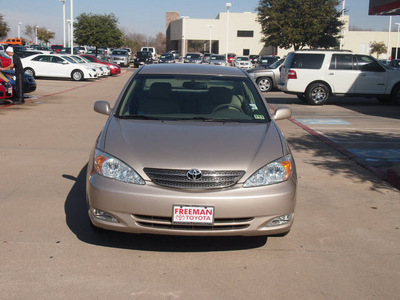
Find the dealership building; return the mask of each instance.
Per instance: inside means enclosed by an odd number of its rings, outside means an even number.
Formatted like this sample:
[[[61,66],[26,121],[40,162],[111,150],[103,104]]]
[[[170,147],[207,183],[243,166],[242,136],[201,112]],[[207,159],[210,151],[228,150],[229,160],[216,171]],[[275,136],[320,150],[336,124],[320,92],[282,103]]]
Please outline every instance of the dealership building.
[[[178,12],[166,12],[166,27],[167,51],[178,50],[183,56],[188,52],[200,52],[204,53],[209,52],[218,54],[233,53],[237,55],[275,55],[284,56],[294,49],[283,49],[270,46],[266,48],[262,40],[261,26],[257,19],[258,14],[249,12],[237,13],[222,12],[214,19],[193,19],[187,16],[180,16]],[[386,45],[390,44],[390,49],[395,49],[398,41],[397,32],[391,32],[390,35],[386,32],[378,31],[349,31],[349,16],[345,14],[344,19],[345,23],[342,43],[343,49],[350,50],[357,53],[369,54],[370,46],[372,42],[382,42]],[[383,54],[378,58],[386,58],[387,54]]]

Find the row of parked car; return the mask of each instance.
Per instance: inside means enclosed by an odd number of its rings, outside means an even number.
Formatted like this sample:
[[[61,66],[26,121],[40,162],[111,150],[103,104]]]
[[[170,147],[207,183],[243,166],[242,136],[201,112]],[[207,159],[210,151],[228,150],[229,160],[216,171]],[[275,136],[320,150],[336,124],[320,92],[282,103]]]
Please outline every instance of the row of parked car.
[[[343,50],[300,50],[291,52],[284,60],[276,56],[244,57],[235,57],[232,61],[232,66],[245,69],[251,78],[255,81],[262,92],[268,92],[274,89],[278,89],[286,93],[296,95],[300,101],[313,105],[322,105],[327,102],[330,96],[350,96],[375,97],[382,103],[393,103],[400,104],[400,60],[393,60],[385,65],[370,55],[358,54]],[[200,61],[200,56],[189,52],[183,63],[205,63],[204,55]],[[209,64],[219,60],[221,61],[215,64],[226,65],[225,55],[216,55],[210,54],[207,59]],[[253,59],[252,66],[248,61]]]
[[[354,96],[376,98],[379,102],[400,104],[400,60],[394,60],[386,64],[379,61],[370,55],[358,54],[344,50],[300,50],[289,53],[285,59],[281,59],[264,69],[254,69],[248,70],[249,75],[255,80],[262,91],[267,92],[276,88],[286,93],[296,95],[300,101],[313,105],[324,105],[331,96]]]
[[[107,76],[116,75],[122,72],[119,65],[101,61],[97,58],[91,55],[86,54],[82,55],[57,54],[52,51],[38,49],[34,50],[25,50],[15,45],[14,52],[21,57],[22,64],[24,68],[24,80],[23,85],[24,93],[29,93],[36,90],[37,85],[35,77],[45,77],[70,78],[75,81],[87,79],[92,79]],[[5,100],[10,99],[15,95],[16,85],[16,79],[14,70],[0,71],[0,100]],[[8,67],[12,62],[12,60],[5,51],[0,50],[0,67]]]

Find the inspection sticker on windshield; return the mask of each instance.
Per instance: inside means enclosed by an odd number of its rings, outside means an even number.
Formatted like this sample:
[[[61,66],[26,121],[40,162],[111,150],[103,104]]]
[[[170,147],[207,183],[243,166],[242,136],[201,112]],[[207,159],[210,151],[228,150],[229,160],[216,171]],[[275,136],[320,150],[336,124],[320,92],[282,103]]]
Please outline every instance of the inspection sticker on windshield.
[[[173,205],[173,224],[189,224],[194,225],[192,224],[205,225],[212,225],[214,222],[214,207],[196,206]]]
[[[266,118],[262,115],[256,114],[254,116],[255,119],[264,119]]]

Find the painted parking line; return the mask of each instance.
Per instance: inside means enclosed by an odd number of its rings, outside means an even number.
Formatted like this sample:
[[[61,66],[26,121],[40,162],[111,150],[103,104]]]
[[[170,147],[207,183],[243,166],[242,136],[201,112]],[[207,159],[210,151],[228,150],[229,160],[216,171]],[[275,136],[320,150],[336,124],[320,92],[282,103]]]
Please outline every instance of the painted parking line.
[[[374,162],[375,161],[400,162],[400,149],[347,149],[351,152],[359,157],[360,157],[366,161]]]
[[[351,123],[349,123],[343,120],[339,119],[295,119],[299,122],[305,125],[351,125]]]

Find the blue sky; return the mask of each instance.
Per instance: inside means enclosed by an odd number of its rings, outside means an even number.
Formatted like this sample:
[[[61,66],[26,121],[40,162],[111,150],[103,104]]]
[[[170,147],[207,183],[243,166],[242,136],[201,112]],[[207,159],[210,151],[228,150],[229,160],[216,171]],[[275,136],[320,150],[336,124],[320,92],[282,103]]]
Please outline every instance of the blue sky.
[[[259,2],[258,0],[204,0],[200,1],[186,0],[152,0],[148,1],[126,0],[74,0],[74,18],[83,13],[105,14],[114,13],[119,20],[119,25],[128,32],[142,33],[148,36],[154,36],[159,32],[165,33],[166,20],[165,15],[167,11],[178,11],[181,16],[189,16],[190,18],[209,19],[215,18],[219,12],[226,12],[226,2],[232,2],[231,12],[254,12]],[[62,3],[58,0],[0,0],[3,5],[1,11],[11,30],[9,37],[17,37],[18,22],[22,22],[21,29],[21,36],[25,25],[37,25],[48,29],[56,33],[56,38],[50,43],[62,43]],[[368,16],[369,0],[345,0],[347,12],[350,16],[350,25],[368,29],[384,31],[389,29],[389,16]],[[70,0],[66,0],[66,18],[70,19]],[[394,16],[392,22],[394,28],[394,23],[400,23],[400,16]]]

